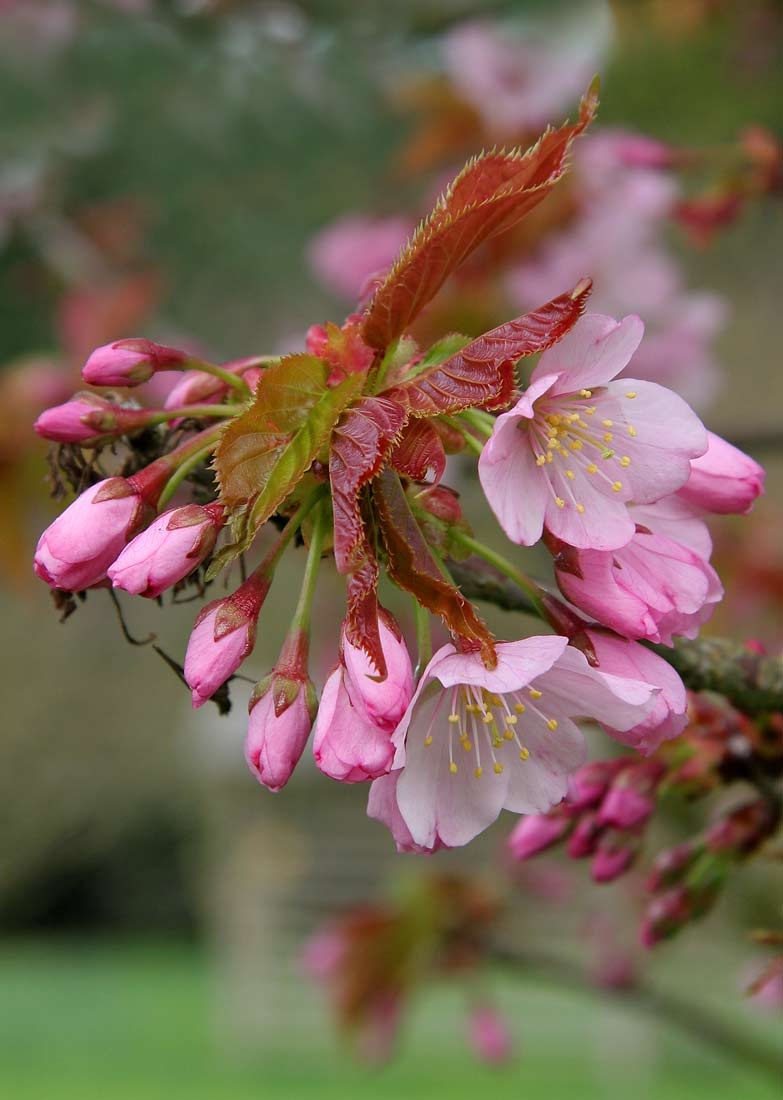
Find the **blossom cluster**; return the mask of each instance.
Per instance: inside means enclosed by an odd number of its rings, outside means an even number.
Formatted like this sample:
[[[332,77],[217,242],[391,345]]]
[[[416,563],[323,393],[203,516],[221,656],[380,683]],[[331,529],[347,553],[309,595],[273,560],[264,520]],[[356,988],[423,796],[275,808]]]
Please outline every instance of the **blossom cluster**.
[[[585,313],[590,279],[475,339],[452,334],[426,349],[409,332],[418,313],[480,242],[515,225],[560,182],[572,142],[591,121],[597,100],[590,89],[575,124],[548,131],[527,153],[489,153],[468,163],[409,242],[362,312],[309,331],[304,351],[281,357],[259,356],[217,365],[143,339],[121,340],[94,351],[83,369],[84,382],[109,393],[86,392],[40,415],[37,433],[60,445],[54,462],[82,491],[41,537],[34,557],[37,575],[60,594],[107,587],[154,599],[194,581],[201,592],[221,569],[258,553],[257,537],[267,531],[272,545],[229,595],[210,601],[196,618],[182,666],[195,708],[225,695],[226,686],[253,651],[259,617],[283,552],[303,541],[307,557],[299,599],[276,664],[251,693],[245,756],[253,776],[273,792],[285,786],[312,736],[317,768],[338,782],[371,782],[368,813],[388,826],[400,850],[429,851],[466,844],[505,810],[541,815],[562,800],[587,751],[578,721],[596,722],[612,737],[646,755],[683,731],[686,693],[671,665],[645,645],[694,636],[721,596],[704,517],[711,513],[746,512],[763,488],[763,471],[753,460],[708,431],[682,397],[633,373],[644,327],[639,317]],[[512,640],[496,639],[450,574],[449,560],[477,553],[525,589],[543,624],[541,635]],[[319,696],[308,669],[313,596],[323,557],[332,557],[346,584],[346,614],[335,649],[336,663]],[[515,549],[511,562],[474,538],[455,492],[442,483],[448,454],[473,454],[489,508]],[[412,597],[417,621],[418,671],[414,671],[403,627],[379,601],[381,575]],[[541,543],[549,550],[564,603],[516,565],[525,548]],[[181,373],[161,408],[146,409],[122,393],[171,370]],[[451,639],[431,656],[431,620],[440,618]],[[540,352],[532,374],[516,365]]]

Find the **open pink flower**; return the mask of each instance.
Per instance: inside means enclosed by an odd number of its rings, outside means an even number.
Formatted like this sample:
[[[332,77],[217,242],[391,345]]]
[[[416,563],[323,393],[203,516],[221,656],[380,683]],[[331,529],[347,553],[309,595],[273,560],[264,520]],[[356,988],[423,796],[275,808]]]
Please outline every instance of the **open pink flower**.
[[[701,624],[708,620],[724,591],[715,570],[709,565],[710,537],[705,524],[687,515],[688,506],[674,497],[674,511],[687,514],[679,516],[682,531],[671,532],[670,513],[672,509],[665,500],[652,505],[630,507],[629,512],[636,525],[636,532],[626,545],[613,551],[581,550],[561,544],[560,553],[553,547],[557,584],[570,602],[616,632],[629,638],[650,640],[671,646],[673,635],[695,638]],[[700,547],[694,550],[688,543],[688,534]],[[692,532],[697,526],[702,532]]]
[[[585,631],[596,655],[599,669],[618,678],[627,677],[634,682],[641,680],[659,689],[650,711],[636,724],[622,729],[607,722],[605,727],[608,733],[621,743],[631,746],[646,755],[655,751],[665,741],[677,737],[686,725],[687,696],[685,688],[678,674],[668,662],[638,642],[619,637],[610,631],[588,626]]]
[[[37,576],[53,587],[69,591],[79,591],[97,584],[105,579],[109,567],[129,540],[141,527],[150,509],[142,494],[130,480],[115,476],[99,482],[84,491],[41,535],[35,552],[34,567]]]
[[[690,460],[706,451],[707,431],[686,403],[674,393],[654,383],[625,378],[611,381],[624,369],[642,339],[643,325],[638,317],[629,316],[619,323],[608,317],[595,314],[583,316],[563,339],[543,353],[524,395],[511,411],[500,416],[479,460],[479,476],[488,501],[510,540],[530,546],[540,539],[544,526],[560,540],[582,549],[613,550],[629,542],[636,528],[627,504],[650,504],[682,487],[690,476]]]
[[[407,647],[395,624],[386,622],[383,616],[379,620],[381,641],[388,674],[382,680],[364,652],[350,644],[343,631],[340,662],[325,684],[315,726],[313,751],[319,769],[333,778],[345,782],[357,782],[379,777],[389,771],[394,755],[391,735],[402,717],[413,694],[413,673]]]
[[[651,709],[654,689],[639,681],[622,680],[590,667],[585,657],[560,637],[545,635],[497,645],[498,666],[488,671],[477,652],[460,653],[451,645],[444,646],[431,660],[393,737],[396,748],[393,772],[374,782],[367,812],[390,826],[400,847],[427,849],[464,845],[495,820],[503,807],[517,813],[542,813],[560,801],[567,791],[569,775],[584,761],[584,740],[572,718],[580,715],[627,729],[640,721]]]
[[[191,504],[164,513],[126,546],[107,571],[114,587],[150,598],[155,598],[192,572],[211,553],[224,521],[224,511],[220,504],[201,505]]]

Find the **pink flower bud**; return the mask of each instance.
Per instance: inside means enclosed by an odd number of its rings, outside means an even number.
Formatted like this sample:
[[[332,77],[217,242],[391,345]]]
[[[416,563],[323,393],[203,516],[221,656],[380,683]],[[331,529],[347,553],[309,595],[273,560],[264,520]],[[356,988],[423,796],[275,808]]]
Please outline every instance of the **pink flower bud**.
[[[631,746],[646,755],[653,752],[665,741],[678,736],[686,725],[687,698],[685,688],[679,676],[668,662],[637,642],[624,639],[607,630],[587,628],[585,632],[593,648],[601,671],[616,677],[645,682],[658,689],[652,709],[646,718],[629,730],[620,731],[603,724],[608,733],[620,743]]]
[[[566,850],[569,857],[576,859],[587,858],[595,853],[603,828],[598,821],[597,814],[593,813],[586,813],[579,821],[569,839]]]
[[[678,496],[695,506],[706,511],[721,514],[744,514],[748,512],[756,498],[763,492],[765,475],[764,469],[749,456],[714,433],[708,431],[708,448],[705,454],[691,461],[691,473],[687,483],[678,491]]]
[[[592,761],[580,768],[570,779],[567,799],[569,810],[578,811],[595,807],[605,795],[609,785],[627,763],[623,758],[607,760]]]
[[[78,394],[65,403],[45,410],[35,421],[34,430],[42,438],[62,443],[83,443],[99,437],[112,429],[112,404],[94,394]]]
[[[489,1065],[501,1065],[509,1061],[513,1052],[511,1036],[504,1020],[494,1006],[487,1003],[474,1005],[470,1013],[468,1024],[468,1037],[472,1048],[478,1059]]]
[[[662,851],[656,856],[645,884],[648,893],[655,894],[682,881],[688,871],[702,850],[700,844],[688,840],[676,846]]]
[[[545,815],[534,815],[522,816],[508,838],[508,846],[513,859],[523,861],[532,857],[549,848],[563,838],[573,824],[566,816],[553,813]]]
[[[192,572],[211,553],[224,521],[223,507],[218,504],[203,506],[191,504],[162,514],[144,531],[135,537],[124,549],[108,570],[108,575],[114,587],[149,598],[156,597]]]
[[[157,344],[147,339],[132,338],[120,340],[98,348],[90,355],[82,371],[82,378],[90,384],[98,386],[134,386],[148,381],[156,371],[181,369],[190,357],[183,351]]]
[[[249,768],[259,781],[272,791],[279,791],[288,781],[305,748],[317,707],[314,690],[309,680],[298,681],[274,674],[259,685],[250,703],[248,731],[245,746],[245,757]]]
[[[678,885],[653,899],[646,911],[640,931],[640,940],[643,946],[650,949],[663,940],[672,936],[693,918],[693,910],[690,903],[687,889],[683,885]]]
[[[189,640],[184,663],[184,677],[192,691],[193,708],[198,708],[208,701],[221,685],[232,676],[253,649],[258,615],[271,583],[267,577],[254,574],[230,596],[206,605],[198,616]]]
[[[313,749],[317,767],[326,774],[342,782],[358,782],[377,778],[389,772],[394,755],[391,735],[405,712],[413,693],[413,672],[408,651],[392,617],[384,611],[379,619],[380,638],[387,669],[387,675],[381,680],[365,652],[349,643],[343,627],[341,647],[341,663],[330,676],[325,685],[315,725]]]
[[[628,870],[633,862],[637,853],[637,845],[633,839],[624,834],[611,830],[603,833],[600,840],[591,864],[591,876],[596,883],[606,883],[614,881]]]
[[[406,241],[413,226],[408,220],[400,217],[374,218],[358,215],[348,215],[321,230],[311,242],[308,251],[309,267],[325,288],[348,299],[358,300],[370,278],[384,271],[392,262]]]
[[[364,650],[354,646],[348,641],[344,627],[342,634],[342,658],[346,675],[349,679],[352,696],[362,704],[368,717],[374,724],[391,731],[398,724],[408,705],[413,693],[413,673],[411,661],[404,639],[391,615],[384,613],[379,618],[380,639],[387,670],[386,676],[380,680],[376,670]]]
[[[599,822],[623,830],[640,826],[647,821],[655,809],[657,788],[664,771],[663,767],[655,761],[646,764],[634,765],[624,768],[613,782],[601,804],[599,811]]]
[[[52,587],[70,591],[79,591],[95,585],[105,579],[108,568],[128,541],[141,527],[148,509],[142,495],[130,481],[119,477],[102,480],[84,491],[41,535],[35,552],[34,567],[36,574]]]

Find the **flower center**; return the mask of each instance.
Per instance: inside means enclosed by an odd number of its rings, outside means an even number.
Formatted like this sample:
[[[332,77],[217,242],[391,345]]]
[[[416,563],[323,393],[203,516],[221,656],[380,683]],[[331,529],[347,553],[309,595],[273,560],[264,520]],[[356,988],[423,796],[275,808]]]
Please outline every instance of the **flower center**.
[[[625,418],[619,426],[610,418],[596,419],[598,406],[589,403],[594,391],[583,389],[579,393],[539,402],[534,420],[520,423],[528,432],[537,467],[551,467],[545,471],[557,508],[573,507],[581,514],[585,512],[585,504],[577,500],[571,485],[577,478],[577,470],[600,482],[613,493],[622,493],[625,484],[616,477],[616,470],[605,464],[613,462],[626,470],[632,463],[631,456],[617,452],[618,431],[624,426],[630,438],[637,436],[636,428]],[[627,391],[624,396],[632,401],[637,395],[635,391]]]
[[[450,696],[451,707],[447,719],[447,728],[450,774],[457,775],[463,765],[464,754],[468,754],[467,763],[477,780],[485,773],[485,763],[494,775],[501,775],[509,761],[509,750],[513,749],[519,760],[524,761],[530,757],[530,750],[521,738],[526,722],[538,719],[552,733],[558,728],[558,720],[546,715],[539,705],[544,693],[532,686],[502,695],[471,685],[458,685],[451,689]],[[450,695],[444,690],[437,703],[424,739],[425,748],[433,744],[435,728],[443,700]]]

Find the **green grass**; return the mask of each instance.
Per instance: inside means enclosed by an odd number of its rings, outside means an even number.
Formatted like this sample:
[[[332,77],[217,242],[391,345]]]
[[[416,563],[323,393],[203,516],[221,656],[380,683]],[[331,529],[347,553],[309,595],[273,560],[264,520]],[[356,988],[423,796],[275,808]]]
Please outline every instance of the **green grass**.
[[[476,1064],[464,1048],[458,999],[443,990],[426,999],[409,1022],[400,1058],[379,1071],[359,1067],[337,1046],[307,997],[308,1010],[290,1029],[285,1047],[266,1051],[262,1034],[251,1056],[230,1056],[215,1040],[215,1000],[211,968],[198,949],[178,945],[48,942],[7,943],[0,953],[0,1095],[11,1100],[210,1100],[277,1099],[349,1100],[358,1094],[379,1100],[447,1097],[451,1100],[490,1094],[493,1100],[527,1097],[561,1100],[733,1100],[779,1100],[780,1093],[772,1084],[614,1008],[533,988],[500,993],[513,1014],[520,1056],[511,1067],[495,1071]],[[217,1030],[230,1032],[230,1020]]]

